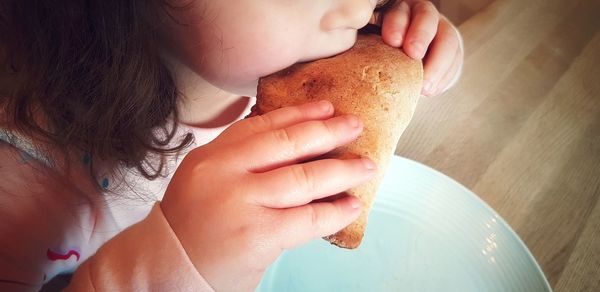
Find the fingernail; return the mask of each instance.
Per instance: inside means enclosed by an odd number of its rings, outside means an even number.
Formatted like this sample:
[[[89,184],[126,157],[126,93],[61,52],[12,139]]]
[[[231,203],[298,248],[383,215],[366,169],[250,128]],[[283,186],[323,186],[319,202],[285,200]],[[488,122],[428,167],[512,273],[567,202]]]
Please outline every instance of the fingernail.
[[[359,128],[360,124],[360,120],[356,116],[352,115],[348,115],[347,117],[346,115],[346,119],[349,125],[354,128]]]
[[[332,107],[331,103],[325,100],[322,100],[318,102],[318,105],[321,111],[325,113],[327,113],[331,112]]]
[[[364,167],[368,170],[373,170],[377,167],[376,166],[373,161],[369,160],[371,159],[363,158],[362,161]]]
[[[424,57],[425,53],[425,47],[420,42],[414,41],[410,44],[414,53],[416,58],[421,59]]]
[[[431,81],[425,80],[427,81],[424,81],[422,92],[423,95],[427,95],[431,94],[433,87],[433,85]]]

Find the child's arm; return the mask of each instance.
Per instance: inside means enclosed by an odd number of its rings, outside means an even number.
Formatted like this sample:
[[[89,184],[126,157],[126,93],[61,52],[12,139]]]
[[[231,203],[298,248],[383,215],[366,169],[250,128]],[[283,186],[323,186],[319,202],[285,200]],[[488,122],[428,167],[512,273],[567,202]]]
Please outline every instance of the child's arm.
[[[407,54],[413,58],[424,60],[424,80],[422,94],[429,96],[439,95],[455,84],[460,76],[462,69],[464,51],[463,42],[459,32],[449,20],[438,12],[436,8],[430,1],[420,0],[404,0],[398,1],[383,13],[382,26],[382,36],[385,42],[392,46],[402,47]]]

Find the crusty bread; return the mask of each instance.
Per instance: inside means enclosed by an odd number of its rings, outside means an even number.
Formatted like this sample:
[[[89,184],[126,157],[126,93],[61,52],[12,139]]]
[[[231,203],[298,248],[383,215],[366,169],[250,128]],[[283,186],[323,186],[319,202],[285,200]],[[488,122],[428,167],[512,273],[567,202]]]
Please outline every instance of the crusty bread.
[[[365,156],[371,158],[378,166],[378,173],[373,181],[346,191],[360,199],[363,204],[362,213],[358,219],[347,227],[325,239],[338,246],[346,248],[355,248],[359,246],[363,236],[370,208],[388,163],[394,153],[398,140],[411,119],[419,97],[422,83],[422,62],[407,57],[400,49],[385,45],[380,36],[374,35],[359,35],[357,42],[350,50],[333,57],[294,65],[289,68],[260,79],[257,94],[257,104],[253,107],[250,116],[262,114],[286,106],[302,104],[306,102],[325,99],[331,101],[334,106],[336,116],[350,113],[358,116],[364,124],[364,131],[356,141],[328,153],[325,157],[345,159]]]

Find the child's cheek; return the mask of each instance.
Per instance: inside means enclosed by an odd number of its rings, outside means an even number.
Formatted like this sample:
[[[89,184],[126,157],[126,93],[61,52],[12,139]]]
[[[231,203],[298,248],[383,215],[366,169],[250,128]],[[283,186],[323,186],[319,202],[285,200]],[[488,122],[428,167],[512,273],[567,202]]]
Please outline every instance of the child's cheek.
[[[255,96],[256,86],[259,78],[289,67],[298,61],[299,57],[293,54],[292,50],[280,50],[269,47],[253,46],[251,47],[232,49],[221,54],[215,54],[208,63],[201,64],[204,77],[210,82],[219,87],[233,93]]]

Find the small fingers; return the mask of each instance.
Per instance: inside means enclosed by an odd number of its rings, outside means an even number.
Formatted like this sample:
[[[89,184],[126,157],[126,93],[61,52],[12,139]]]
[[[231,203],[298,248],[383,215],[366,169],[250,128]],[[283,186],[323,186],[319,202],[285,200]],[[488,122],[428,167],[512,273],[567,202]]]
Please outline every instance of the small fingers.
[[[433,4],[428,1],[409,1],[408,3],[411,7],[411,22],[407,32],[403,46],[404,51],[411,57],[415,59],[422,59],[427,51],[427,49],[437,32],[439,19],[439,13]]]
[[[238,152],[241,153],[241,160],[247,170],[251,172],[262,172],[277,168],[291,163],[298,162],[326,153],[357,138],[362,131],[363,125],[361,121],[355,116],[351,115],[340,116],[321,121],[310,121],[298,124],[285,128],[266,132],[253,136],[249,140],[238,147]]]
[[[266,189],[269,193],[258,193],[254,199],[259,205],[272,208],[288,208],[303,205],[315,200],[337,194],[359,185],[373,178],[376,172],[376,165],[368,158],[343,160],[333,159],[326,159],[284,167],[263,173],[253,174],[253,178],[247,186],[252,189]]]
[[[340,230],[357,219],[360,214],[361,202],[355,197],[351,196],[347,196],[331,202],[325,202],[313,203],[289,209],[281,210],[282,214],[282,218],[278,234],[282,238],[279,238],[280,248],[285,249],[290,249],[301,245],[313,239],[330,235]]]
[[[422,94],[427,96],[431,96],[444,88],[440,82],[446,73],[453,68],[452,66],[456,59],[457,52],[461,52],[458,35],[450,22],[443,17],[439,24],[438,32],[433,41],[424,65],[424,78]]]
[[[391,46],[397,47],[401,46],[408,28],[410,21],[410,8],[406,2],[402,1],[400,2],[396,2],[394,5],[384,12],[382,27],[382,37],[385,42]]]
[[[458,79],[460,75],[463,61],[462,50],[459,49],[456,53],[454,60],[449,70],[447,71],[439,82],[437,87],[437,91],[433,93],[433,96],[439,95],[449,89]]]
[[[302,105],[286,107],[275,110],[259,116],[256,116],[241,120],[235,123],[223,132],[222,136],[234,136],[237,140],[242,140],[246,137],[271,130],[284,128],[292,125],[311,120],[319,120],[328,118],[332,116],[334,111],[331,102],[324,100],[308,103]]]

